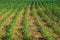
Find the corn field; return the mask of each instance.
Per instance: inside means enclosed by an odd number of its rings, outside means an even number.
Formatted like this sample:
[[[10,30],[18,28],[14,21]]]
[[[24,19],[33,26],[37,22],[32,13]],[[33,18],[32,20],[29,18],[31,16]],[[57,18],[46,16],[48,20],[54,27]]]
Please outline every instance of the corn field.
[[[0,40],[60,40],[60,0],[0,0]]]

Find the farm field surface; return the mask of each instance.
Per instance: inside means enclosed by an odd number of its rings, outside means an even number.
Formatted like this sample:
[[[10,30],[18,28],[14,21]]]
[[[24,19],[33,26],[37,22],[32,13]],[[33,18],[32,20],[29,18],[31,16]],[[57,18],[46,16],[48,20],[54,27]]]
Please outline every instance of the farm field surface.
[[[0,0],[0,40],[60,40],[60,0]]]

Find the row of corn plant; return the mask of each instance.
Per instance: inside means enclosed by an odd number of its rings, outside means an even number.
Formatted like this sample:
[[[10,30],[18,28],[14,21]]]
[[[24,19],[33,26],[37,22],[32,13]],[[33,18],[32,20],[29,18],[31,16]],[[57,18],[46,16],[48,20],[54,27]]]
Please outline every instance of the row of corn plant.
[[[48,8],[46,8],[48,4],[46,4],[45,8],[44,5],[40,5],[43,6],[43,9],[44,7],[46,11],[47,12],[45,13],[50,15],[52,19],[57,20],[59,22],[60,22],[60,18],[56,17],[58,16],[53,15],[53,12],[50,10],[52,10],[50,5],[50,8],[46,9]]]
[[[13,28],[15,27],[16,21],[19,16],[20,15],[23,8],[19,8],[21,9],[18,9],[12,21],[9,25],[7,29],[6,40],[13,40],[12,35],[13,37]]]
[[[57,26],[56,22],[52,22],[50,18],[48,17],[47,16],[44,12],[43,9],[42,11],[38,5],[38,9],[40,12],[40,14],[48,24],[50,24],[56,33],[57,32],[59,35],[60,33],[59,29],[60,31],[60,28],[59,26]]]
[[[52,4],[49,5],[51,6],[50,9],[54,12],[53,14],[52,12],[53,16],[55,12],[57,15],[60,15],[59,11],[60,9],[59,9],[57,4],[50,3]],[[46,6],[47,6],[47,5],[46,4]]]
[[[60,3],[50,3],[50,10],[51,8],[54,12],[59,13],[56,15],[60,15],[59,9],[60,11],[58,4]],[[47,6],[47,5],[46,4],[46,6]]]
[[[54,40],[54,39],[51,34],[49,34],[49,31],[47,30],[47,28],[45,28],[45,26],[43,26],[43,23],[41,22],[41,20],[39,20],[39,18],[38,19],[37,12],[34,9],[32,9],[32,12],[35,19],[37,21],[38,24],[38,27],[40,27],[41,30],[44,36],[47,38],[47,40]],[[34,8],[34,7],[33,7]]]
[[[6,21],[10,18],[10,16],[15,14],[17,9],[16,9],[12,11],[0,22],[0,27],[2,27]]]
[[[60,22],[60,18],[56,17],[58,16],[52,15],[54,14],[50,11],[52,10],[47,9],[47,14],[48,12],[52,19],[53,19],[59,22]]]
[[[28,16],[30,9],[30,7],[27,3],[28,6],[26,7],[26,11],[25,9],[23,16],[24,15],[22,24],[23,26],[23,36],[24,34],[23,40],[32,40],[30,39],[29,30],[28,20]]]
[[[54,14],[57,14],[59,18],[60,16],[60,9],[56,6],[58,5],[52,5],[52,7],[50,8],[52,8],[54,12],[57,12]]]

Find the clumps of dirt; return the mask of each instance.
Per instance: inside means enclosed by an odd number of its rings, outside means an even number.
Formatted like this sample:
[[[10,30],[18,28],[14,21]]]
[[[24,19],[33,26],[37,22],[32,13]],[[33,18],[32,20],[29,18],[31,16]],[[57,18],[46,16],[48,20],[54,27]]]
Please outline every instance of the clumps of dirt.
[[[30,11],[32,11],[32,6],[30,6]]]

